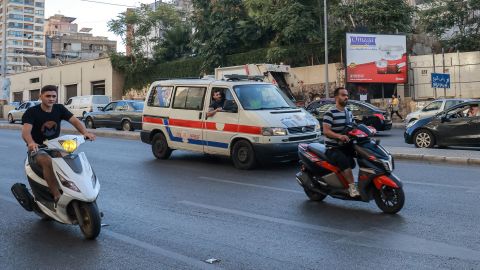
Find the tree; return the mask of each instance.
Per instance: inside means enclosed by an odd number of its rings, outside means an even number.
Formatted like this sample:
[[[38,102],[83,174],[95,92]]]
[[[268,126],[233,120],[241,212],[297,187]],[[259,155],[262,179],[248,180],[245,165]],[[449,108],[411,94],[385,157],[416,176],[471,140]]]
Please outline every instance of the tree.
[[[387,34],[404,33],[410,33],[412,29],[412,20],[414,13],[414,8],[409,5],[406,0],[338,0],[336,4],[331,6],[331,14],[332,26],[336,31],[349,32],[354,32],[383,33]]]
[[[142,4],[140,8],[136,9],[130,9],[125,12],[118,15],[116,19],[113,19],[108,22],[108,30],[121,37],[123,42],[132,49],[132,54],[137,57],[144,57],[154,55],[154,48],[159,47],[163,40],[161,34],[163,31],[167,31],[173,27],[177,26],[181,23],[180,14],[175,10],[173,6],[166,4],[161,4],[154,10],[151,9],[149,5]],[[159,33],[153,35],[151,33]]]
[[[194,34],[193,46],[197,54],[204,59],[204,63],[202,67],[202,72],[210,72],[212,68],[225,64],[225,55],[236,53],[247,47],[251,47],[248,43],[260,35],[255,34],[254,24],[249,19],[246,13],[242,0],[214,0],[210,1],[200,0],[193,0],[194,9],[193,20],[194,26],[196,30]]]
[[[479,50],[480,48],[480,0],[467,0],[463,1],[453,0],[430,0],[425,3],[424,9],[420,13],[420,21],[426,32],[434,35],[442,42],[444,46],[460,50]]]

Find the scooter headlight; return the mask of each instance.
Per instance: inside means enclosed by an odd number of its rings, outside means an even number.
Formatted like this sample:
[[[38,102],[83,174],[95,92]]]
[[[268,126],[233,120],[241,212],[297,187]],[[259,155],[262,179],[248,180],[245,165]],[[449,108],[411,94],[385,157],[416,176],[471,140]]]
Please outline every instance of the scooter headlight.
[[[63,186],[77,192],[80,192],[79,188],[76,186],[74,182],[68,180],[64,177],[61,174],[57,173],[58,178]]]
[[[74,152],[77,148],[77,142],[74,140],[66,140],[61,142],[62,147],[66,152],[70,153]]]

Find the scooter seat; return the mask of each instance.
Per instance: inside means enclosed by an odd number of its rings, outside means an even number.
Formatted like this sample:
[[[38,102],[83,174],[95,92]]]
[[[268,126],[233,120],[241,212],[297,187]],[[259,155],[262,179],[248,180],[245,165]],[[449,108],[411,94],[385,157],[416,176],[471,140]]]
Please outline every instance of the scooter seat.
[[[326,161],[328,161],[329,160],[327,156],[326,155],[327,148],[326,147],[324,144],[316,143],[312,143],[308,145],[308,150],[314,153],[322,159]]]

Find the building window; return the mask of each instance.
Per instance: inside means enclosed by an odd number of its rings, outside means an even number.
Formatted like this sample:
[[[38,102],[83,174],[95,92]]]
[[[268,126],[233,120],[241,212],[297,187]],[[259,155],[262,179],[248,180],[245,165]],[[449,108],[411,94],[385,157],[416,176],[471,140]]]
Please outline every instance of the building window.
[[[9,28],[21,28],[19,29],[23,28],[23,24],[21,23],[9,22],[8,25]]]
[[[38,83],[39,81],[39,77],[35,77],[37,78],[32,78],[30,79],[30,83]]]
[[[33,25],[25,24],[24,27],[24,29],[31,30],[35,29],[34,28]]]
[[[29,17],[25,16],[24,19],[24,21],[30,22],[34,22],[34,18],[33,17]]]
[[[14,92],[13,95],[13,101],[16,102],[22,102],[23,100],[23,92]]]
[[[20,31],[8,31],[8,36],[19,37],[23,37],[23,33]]]
[[[25,8],[23,12],[23,13],[30,14],[34,14],[34,9]]]
[[[17,14],[9,14],[9,19],[18,20],[24,20],[24,19],[23,15]],[[25,19],[27,18],[26,16]]]
[[[10,3],[15,3],[24,4],[24,0],[9,0]]]
[[[32,0],[24,0],[24,4],[27,5],[35,6],[34,5],[34,1]]]
[[[43,48],[43,43],[41,42],[35,42],[35,47],[42,48]]]
[[[43,31],[43,26],[35,26],[35,31]]]
[[[42,2],[35,2],[35,7],[40,8],[44,8],[44,3]]]
[[[44,19],[42,18],[36,18],[35,21],[35,23],[43,24],[44,23]]]
[[[91,82],[92,91],[92,95],[105,95],[105,80],[100,80],[102,81],[95,81]]]
[[[35,15],[42,16],[44,16],[44,11],[42,10],[35,10]]]
[[[40,90],[38,89],[34,89],[36,90],[30,90],[30,100],[34,101],[39,100],[40,92]]]

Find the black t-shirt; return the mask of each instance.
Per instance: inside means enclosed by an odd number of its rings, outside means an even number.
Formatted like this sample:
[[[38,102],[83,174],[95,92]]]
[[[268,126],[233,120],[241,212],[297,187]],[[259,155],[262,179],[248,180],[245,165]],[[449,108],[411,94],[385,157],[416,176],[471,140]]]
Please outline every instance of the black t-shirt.
[[[65,120],[67,121],[74,115],[61,104],[54,104],[51,112],[46,112],[41,109],[41,104],[34,106],[27,109],[22,118],[22,124],[27,123],[33,125],[32,129],[31,134],[34,141],[38,144],[42,144],[46,139],[50,140],[59,137],[60,133],[61,124],[61,120]]]
[[[210,108],[213,108],[214,110],[218,108],[222,108],[222,110],[225,103],[225,99],[221,99],[220,101],[213,100],[213,101],[210,106]]]

